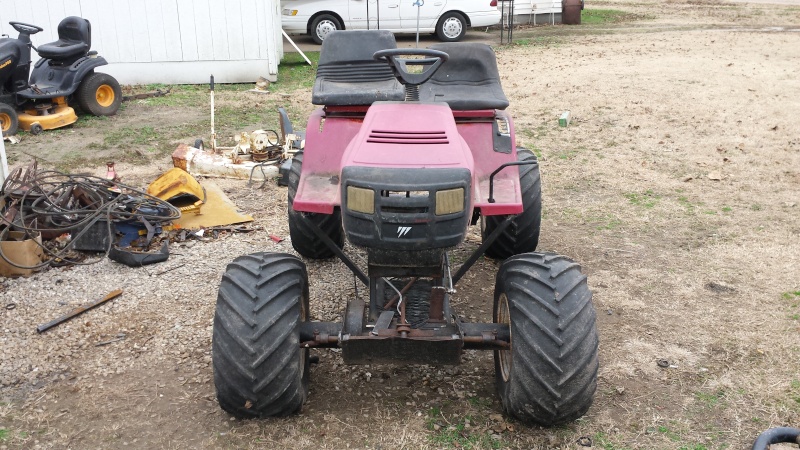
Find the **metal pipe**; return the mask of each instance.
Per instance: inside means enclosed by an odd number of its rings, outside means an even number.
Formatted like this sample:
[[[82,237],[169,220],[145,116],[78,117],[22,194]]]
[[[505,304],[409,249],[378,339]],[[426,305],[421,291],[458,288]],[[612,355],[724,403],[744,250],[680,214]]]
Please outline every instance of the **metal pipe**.
[[[418,279],[418,277],[414,277],[399,291],[399,295],[396,295],[389,300],[384,306],[385,311],[386,310],[390,309],[399,298],[407,293],[408,291]]]
[[[74,309],[65,315],[44,324],[37,326],[36,330],[38,333],[42,333],[87,311],[115,298],[123,293],[123,291],[118,289],[109,293],[105,297]]]
[[[496,240],[505,229],[509,226],[511,222],[517,215],[510,215],[502,222],[500,224],[471,256],[462,265],[453,277],[453,283],[456,284],[471,267],[485,252]]]

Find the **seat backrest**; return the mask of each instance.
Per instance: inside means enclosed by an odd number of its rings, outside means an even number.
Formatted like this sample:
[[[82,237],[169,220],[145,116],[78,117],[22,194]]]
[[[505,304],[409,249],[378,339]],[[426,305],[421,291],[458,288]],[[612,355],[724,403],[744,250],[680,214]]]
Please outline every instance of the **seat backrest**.
[[[449,58],[427,82],[421,86],[420,94],[422,101],[443,101],[448,103],[453,110],[506,109],[509,103],[502,89],[495,53],[489,45],[477,43],[457,43],[442,43],[431,45],[430,49],[442,51],[448,54]]]
[[[83,18],[75,16],[70,16],[61,21],[58,26],[58,36],[60,40],[82,42],[87,44],[91,49],[91,26],[89,21]]]
[[[349,105],[369,105],[376,101],[402,101],[405,95],[402,87],[396,80],[391,68],[386,61],[376,61],[372,55],[379,50],[398,48],[393,33],[385,30],[332,31],[323,41],[312,97],[312,103],[318,105],[340,106]]]

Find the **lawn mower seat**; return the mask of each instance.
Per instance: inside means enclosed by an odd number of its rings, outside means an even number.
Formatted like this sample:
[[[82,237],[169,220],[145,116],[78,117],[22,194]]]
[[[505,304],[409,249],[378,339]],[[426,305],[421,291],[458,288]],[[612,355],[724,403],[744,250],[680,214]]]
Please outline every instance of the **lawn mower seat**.
[[[405,91],[395,77],[387,62],[373,60],[373,54],[379,50],[397,48],[394,36],[391,32],[384,30],[355,30],[353,31],[335,31],[329,34],[323,42],[315,82],[312,93],[312,103],[316,105],[341,106],[370,105],[376,101],[404,101]]]
[[[91,27],[89,21],[80,17],[71,16],[62,20],[58,26],[58,34],[59,40],[39,46],[37,51],[41,57],[56,60],[72,59],[86,55],[91,47]]]
[[[424,102],[447,102],[452,110],[475,110],[498,109],[502,110],[508,107],[509,102],[501,87],[495,54],[491,47],[485,44],[473,43],[443,43],[432,45],[430,49],[444,52],[449,55],[448,61],[443,64],[430,80],[420,86],[420,100]]]

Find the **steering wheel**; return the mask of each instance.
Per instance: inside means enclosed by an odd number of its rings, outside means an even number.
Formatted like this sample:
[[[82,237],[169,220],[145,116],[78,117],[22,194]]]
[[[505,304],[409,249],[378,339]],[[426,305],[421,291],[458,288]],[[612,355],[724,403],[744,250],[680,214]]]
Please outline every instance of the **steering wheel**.
[[[17,31],[22,34],[32,35],[37,33],[43,31],[43,28],[33,25],[25,23],[12,21],[8,23]]]
[[[385,61],[389,64],[393,71],[395,76],[401,84],[409,86],[417,86],[429,80],[441,66],[449,57],[447,53],[441,51],[428,49],[386,49],[378,51],[373,54],[373,59],[381,61]],[[423,72],[418,73],[412,73],[407,66],[424,66]],[[401,58],[404,56],[421,56],[424,58]]]

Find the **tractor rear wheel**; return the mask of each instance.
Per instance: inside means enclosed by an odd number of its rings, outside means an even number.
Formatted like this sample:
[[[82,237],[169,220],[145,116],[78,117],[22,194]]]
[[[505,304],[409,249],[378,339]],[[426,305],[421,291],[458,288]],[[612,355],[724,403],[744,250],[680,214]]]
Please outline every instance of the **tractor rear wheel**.
[[[96,116],[108,116],[116,114],[120,107],[122,100],[122,90],[117,80],[113,77],[107,74],[97,72],[87,75],[80,84],[77,93],[78,102],[82,110]]]
[[[295,211],[293,205],[300,179],[303,157],[303,152],[298,152],[293,157],[288,179],[288,218],[291,241],[294,248],[299,254],[305,257],[315,259],[329,258],[335,256],[334,252],[312,231],[311,226],[317,226],[341,249],[344,244],[344,237],[341,218],[341,212],[337,209],[331,214],[306,213]]]
[[[299,324],[309,319],[307,273],[304,263],[292,255],[272,253],[256,253],[238,258],[228,265],[220,283],[213,328],[212,357],[217,398],[222,409],[239,418],[248,418],[287,415],[299,411],[308,395],[309,361],[308,349],[300,349]]]
[[[494,351],[498,395],[505,411],[520,420],[546,426],[561,424],[575,420],[585,414],[592,402],[597,383],[598,363],[598,337],[596,327],[596,314],[592,304],[592,294],[578,264],[563,256],[554,254],[526,253],[507,259],[501,266],[496,279],[494,307],[494,323],[508,323],[511,334],[510,350]]]
[[[541,181],[538,162],[536,157],[529,149],[517,148],[517,161],[533,161],[533,164],[518,166],[523,207],[523,211],[514,219],[497,239],[487,250],[485,254],[494,259],[505,259],[517,254],[535,251],[538,244],[541,222],[542,201],[541,196]],[[484,216],[482,220],[482,234],[484,241],[508,216]]]
[[[19,124],[18,114],[12,106],[4,103],[0,103],[0,128],[2,131],[2,136],[12,136],[16,134]]]

